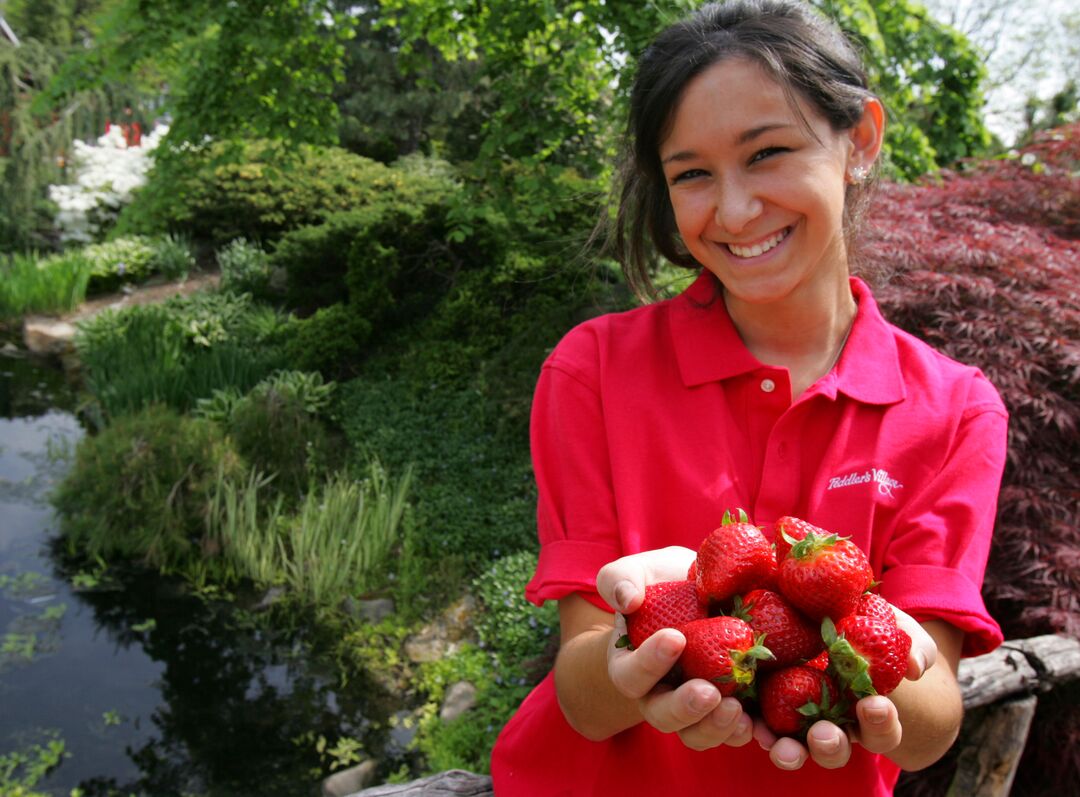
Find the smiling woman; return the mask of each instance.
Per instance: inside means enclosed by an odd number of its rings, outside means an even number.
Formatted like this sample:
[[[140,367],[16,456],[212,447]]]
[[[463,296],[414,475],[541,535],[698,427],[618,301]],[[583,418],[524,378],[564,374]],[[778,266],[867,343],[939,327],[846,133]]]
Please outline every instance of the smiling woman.
[[[539,561],[526,593],[533,602],[559,601],[562,645],[551,675],[536,688],[501,734],[491,760],[495,791],[499,796],[704,793],[892,794],[900,769],[921,769],[942,756],[957,735],[962,711],[955,674],[958,658],[994,649],[1002,636],[979,596],[1004,460],[1006,412],[995,390],[978,370],[955,363],[884,321],[868,285],[851,274],[854,222],[882,144],[885,118],[852,48],[832,26],[799,0],[733,0],[707,6],[663,32],[640,59],[633,90],[614,249],[631,284],[645,294],[656,255],[699,274],[681,296],[585,322],[566,335],[544,363],[532,407],[532,453],[538,488]],[[880,582],[878,590],[912,639],[905,680],[891,694],[863,696],[839,722],[819,720],[801,737],[778,736],[756,717],[752,699],[702,679],[667,681],[688,642],[680,629],[663,627],[632,649],[616,645],[623,619],[645,605],[647,585],[685,580],[704,538],[735,507],[743,507],[769,537],[777,520],[790,515],[851,539],[866,555]],[[884,474],[857,486],[850,474]]]

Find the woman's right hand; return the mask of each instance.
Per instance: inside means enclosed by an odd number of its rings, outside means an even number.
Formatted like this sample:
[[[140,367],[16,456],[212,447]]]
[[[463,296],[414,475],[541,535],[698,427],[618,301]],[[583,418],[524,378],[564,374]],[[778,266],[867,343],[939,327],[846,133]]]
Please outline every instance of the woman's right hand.
[[[684,579],[697,553],[688,548],[670,547],[627,556],[605,565],[597,575],[598,594],[617,612],[607,658],[608,674],[617,691],[636,702],[644,720],[662,732],[678,734],[685,745],[698,751],[722,745],[742,746],[751,740],[754,724],[735,697],[723,697],[715,685],[701,679],[693,679],[673,688],[662,680],[678,659],[685,645],[685,636],[675,629],[662,629],[654,634],[635,650],[614,644],[626,631],[624,615],[634,612],[643,601],[646,585],[658,582]]]

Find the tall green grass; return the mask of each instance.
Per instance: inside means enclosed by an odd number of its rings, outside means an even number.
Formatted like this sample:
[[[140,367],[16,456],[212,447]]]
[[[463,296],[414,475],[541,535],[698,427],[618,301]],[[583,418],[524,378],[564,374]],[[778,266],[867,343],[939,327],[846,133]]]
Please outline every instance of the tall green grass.
[[[27,314],[58,314],[68,312],[77,307],[85,298],[93,266],[88,259],[77,253],[41,259],[32,256],[15,254],[7,258],[0,257],[0,320],[15,319]]]
[[[210,346],[193,344],[183,318],[171,308],[158,305],[131,307],[121,312],[105,311],[80,328],[76,338],[76,348],[83,368],[85,385],[97,401],[105,420],[155,404],[163,404],[179,411],[191,410],[200,398],[211,396],[214,390],[232,386],[242,391],[248,390],[274,369],[268,355],[244,346],[241,340],[227,340]]]
[[[316,606],[334,606],[347,597],[368,593],[382,584],[386,562],[398,539],[412,477],[410,468],[393,481],[378,462],[371,462],[362,481],[341,472],[308,493],[294,516],[283,515],[281,498],[268,502],[265,489],[270,480],[254,472],[242,483],[220,478],[208,511],[210,536],[218,542],[230,572],[264,585],[281,584],[306,602]]]

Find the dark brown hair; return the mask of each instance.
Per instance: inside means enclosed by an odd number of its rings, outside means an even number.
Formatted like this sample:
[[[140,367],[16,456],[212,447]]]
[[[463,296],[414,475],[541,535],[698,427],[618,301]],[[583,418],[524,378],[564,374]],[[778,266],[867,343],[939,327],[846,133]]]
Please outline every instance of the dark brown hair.
[[[629,118],[617,182],[618,209],[609,243],[635,293],[644,299],[656,296],[651,280],[658,254],[680,267],[700,268],[686,249],[678,233],[658,152],[686,85],[709,67],[727,58],[742,57],[757,63],[783,87],[797,111],[796,96],[805,99],[837,132],[852,128],[861,120],[866,99],[872,97],[860,55],[834,24],[799,0],[733,0],[703,6],[692,15],[664,30],[640,58],[631,94]],[[867,196],[866,185],[848,186],[844,224],[850,250],[859,214]]]

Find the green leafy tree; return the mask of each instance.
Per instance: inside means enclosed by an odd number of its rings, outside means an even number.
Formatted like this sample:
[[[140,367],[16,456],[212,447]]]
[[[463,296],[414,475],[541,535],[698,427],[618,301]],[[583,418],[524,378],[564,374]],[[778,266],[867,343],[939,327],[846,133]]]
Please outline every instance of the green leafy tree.
[[[52,99],[133,74],[156,76],[161,82],[165,110],[172,116],[168,143],[199,142],[206,138],[266,138],[313,143],[335,143],[338,114],[331,93],[342,76],[343,43],[352,35],[352,18],[335,10],[328,0],[232,0],[226,4],[210,0],[113,0],[96,22],[93,46],[65,63],[52,86]]]

